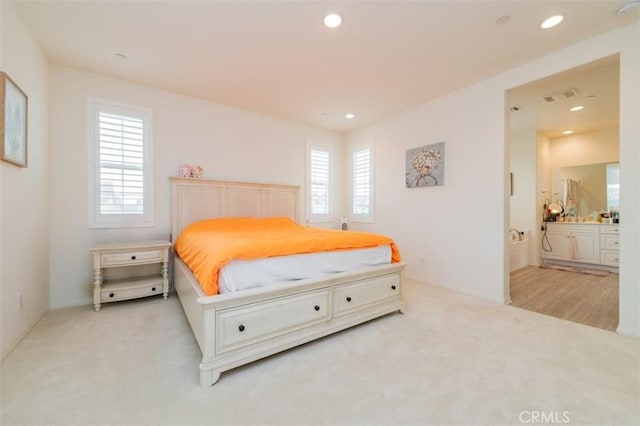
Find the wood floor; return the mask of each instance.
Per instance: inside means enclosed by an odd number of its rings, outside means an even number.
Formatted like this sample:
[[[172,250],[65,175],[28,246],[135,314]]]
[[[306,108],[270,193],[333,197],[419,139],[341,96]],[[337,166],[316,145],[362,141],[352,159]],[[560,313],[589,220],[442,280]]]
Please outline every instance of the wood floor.
[[[612,273],[606,276],[601,276],[551,269],[545,269],[533,266],[527,266],[510,274],[510,283],[511,305],[520,308],[592,326],[611,331],[615,331],[618,324],[619,300],[618,284],[619,276]]]

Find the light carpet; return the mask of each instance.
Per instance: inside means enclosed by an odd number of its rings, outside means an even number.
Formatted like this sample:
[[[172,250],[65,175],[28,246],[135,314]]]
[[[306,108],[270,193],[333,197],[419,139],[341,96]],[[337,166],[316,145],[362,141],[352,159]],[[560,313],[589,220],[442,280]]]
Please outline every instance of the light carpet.
[[[222,374],[219,382],[211,388],[199,388],[199,351],[175,293],[169,299],[151,298],[105,305],[98,314],[86,306],[49,312],[2,363],[0,425],[58,425],[91,424],[137,425],[255,425],[259,424],[332,425],[510,425],[550,423],[608,425],[639,425],[640,413],[640,341],[609,332],[503,305],[495,304],[437,287],[407,280],[403,291],[407,305],[405,314],[393,314]]]

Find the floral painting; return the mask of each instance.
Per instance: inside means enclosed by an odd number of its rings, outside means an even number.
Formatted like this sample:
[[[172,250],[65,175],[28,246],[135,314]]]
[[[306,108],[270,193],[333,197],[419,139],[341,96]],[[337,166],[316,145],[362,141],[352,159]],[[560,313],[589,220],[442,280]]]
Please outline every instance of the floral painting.
[[[406,151],[406,171],[405,180],[407,188],[412,188],[430,186],[439,186],[444,184],[444,142],[438,143],[412,149]]]
[[[0,158],[6,161],[22,167],[27,167],[27,96],[5,72],[0,72]]]

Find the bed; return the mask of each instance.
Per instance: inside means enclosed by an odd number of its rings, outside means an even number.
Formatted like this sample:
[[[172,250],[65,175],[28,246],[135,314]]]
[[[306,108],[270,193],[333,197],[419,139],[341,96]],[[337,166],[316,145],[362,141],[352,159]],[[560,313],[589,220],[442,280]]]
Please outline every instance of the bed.
[[[200,365],[200,385],[206,387],[215,384],[223,372],[362,323],[403,309],[402,295],[403,261],[287,282],[213,295],[207,295],[191,271],[174,252],[173,284],[202,354]],[[171,177],[172,237],[173,243],[185,228],[195,222],[210,218],[253,217],[258,218],[285,217],[298,222],[299,188],[295,186],[232,182]]]

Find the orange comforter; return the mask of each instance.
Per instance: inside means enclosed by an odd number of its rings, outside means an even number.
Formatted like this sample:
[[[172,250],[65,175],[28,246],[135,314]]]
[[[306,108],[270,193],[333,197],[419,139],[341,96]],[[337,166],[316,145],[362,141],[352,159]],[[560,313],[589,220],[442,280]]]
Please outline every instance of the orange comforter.
[[[372,247],[389,244],[392,251],[392,262],[400,262],[400,253],[394,241],[388,237],[370,233],[322,229],[302,226],[287,218],[225,218],[205,220],[193,223],[183,230],[175,244],[175,251],[191,270],[207,295],[218,294],[218,275],[221,268],[233,259],[253,259],[286,255]]]

